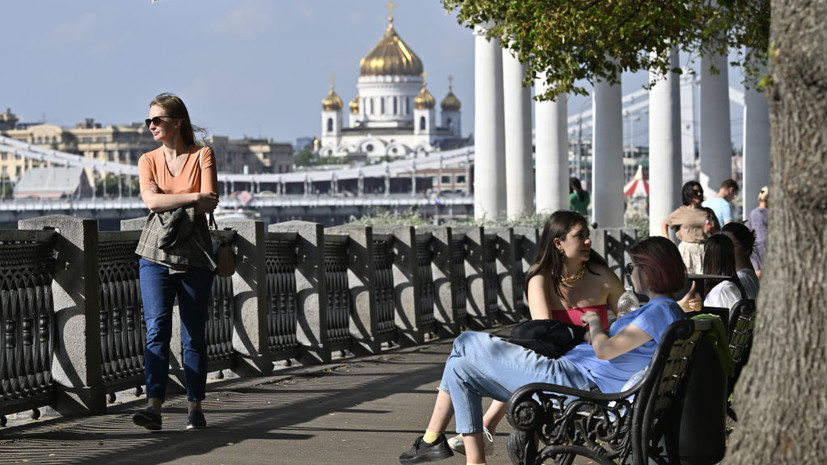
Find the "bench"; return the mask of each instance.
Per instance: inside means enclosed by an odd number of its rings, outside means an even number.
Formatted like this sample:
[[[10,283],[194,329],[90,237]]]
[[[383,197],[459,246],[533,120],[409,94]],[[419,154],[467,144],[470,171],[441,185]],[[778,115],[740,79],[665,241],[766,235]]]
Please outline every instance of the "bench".
[[[734,374],[728,378],[728,389],[727,414],[733,421],[737,421],[737,416],[732,407],[731,398],[735,385],[740,375],[743,366],[747,363],[752,344],[755,321],[755,317],[756,305],[754,299],[744,299],[737,302],[733,307],[730,313],[728,328],[729,327],[731,331],[729,341],[729,347],[731,356],[734,366]]]
[[[537,465],[551,459],[557,464],[571,464],[575,456],[582,456],[600,464],[623,463],[646,464],[649,458],[658,463],[675,462],[666,458],[667,451],[662,440],[667,427],[669,411],[683,393],[682,386],[699,346],[699,341],[711,327],[711,321],[681,320],[670,325],[665,332],[642,380],[622,393],[605,393],[586,391],[545,383],[534,383],[523,386],[513,393],[508,403],[507,418],[513,428],[507,446],[510,458],[515,465]]]

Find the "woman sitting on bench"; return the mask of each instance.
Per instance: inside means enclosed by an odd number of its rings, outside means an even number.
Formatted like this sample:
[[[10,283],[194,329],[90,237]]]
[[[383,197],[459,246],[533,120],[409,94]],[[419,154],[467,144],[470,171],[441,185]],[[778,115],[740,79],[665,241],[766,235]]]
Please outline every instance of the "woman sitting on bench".
[[[609,310],[614,320],[618,312],[618,301],[625,289],[614,272],[610,270],[603,258],[592,249],[588,222],[579,212],[559,210],[551,214],[545,223],[539,242],[537,255],[526,276],[526,293],[531,319],[557,320],[574,325],[582,325],[581,316],[590,309],[598,314],[605,329],[609,328]],[[493,439],[496,428],[506,413],[506,403],[494,400],[483,417],[483,430],[486,456],[493,453]],[[459,435],[448,439],[449,448],[461,454],[465,454],[463,437]]]
[[[630,248],[631,263],[627,267],[636,292],[650,297],[647,304],[619,318],[606,333],[598,313],[589,310],[580,319],[588,326],[590,343],[582,343],[558,359],[552,359],[488,333],[466,331],[455,339],[452,352],[447,360],[434,409],[425,434],[416,439],[411,449],[400,456],[399,461],[404,465],[440,460],[453,455],[444,434],[451,418],[456,412],[456,429],[463,437],[468,464],[484,464],[482,397],[489,397],[505,403],[514,391],[523,385],[535,382],[551,383],[586,390],[598,389],[603,392],[618,392],[633,374],[647,367],[666,328],[675,321],[686,317],[671,295],[682,289],[686,279],[686,270],[677,247],[670,240],[660,237],[651,237]]]

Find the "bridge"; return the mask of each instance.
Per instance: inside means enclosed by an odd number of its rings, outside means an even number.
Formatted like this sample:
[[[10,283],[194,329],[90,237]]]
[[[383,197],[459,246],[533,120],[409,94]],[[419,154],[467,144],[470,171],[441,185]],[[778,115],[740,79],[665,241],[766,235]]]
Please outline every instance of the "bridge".
[[[459,196],[456,192],[444,195],[431,188],[430,177],[444,169],[461,166],[467,169],[466,181],[473,179],[471,170],[474,160],[474,146],[419,155],[410,158],[365,165],[315,169],[276,174],[255,174],[219,173],[222,213],[229,215],[261,216],[274,222],[295,219],[308,219],[328,225],[351,216],[359,216],[378,209],[398,211],[414,208],[428,216],[444,217],[473,215],[473,190],[468,186]],[[131,192],[126,196],[120,190],[103,198],[79,199],[0,201],[0,224],[9,224],[22,219],[50,214],[64,214],[96,218],[103,221],[104,229],[109,222],[145,214],[146,210],[140,199]],[[0,151],[39,162],[62,166],[80,167],[93,173],[110,174],[133,179],[139,175],[136,165],[86,158],[76,154],[57,151],[6,137],[0,135]],[[642,89],[626,94],[622,100],[624,116],[629,120],[649,109],[649,91]],[[580,139],[592,128],[592,109],[588,108],[568,118],[568,132]],[[743,106],[744,94],[736,89],[729,88],[730,102]],[[697,85],[697,80],[690,77],[681,82],[682,89]],[[580,166],[580,158],[571,154],[570,165]],[[239,191],[249,191],[253,197],[231,195]],[[589,168],[580,172],[580,177],[591,177]]]

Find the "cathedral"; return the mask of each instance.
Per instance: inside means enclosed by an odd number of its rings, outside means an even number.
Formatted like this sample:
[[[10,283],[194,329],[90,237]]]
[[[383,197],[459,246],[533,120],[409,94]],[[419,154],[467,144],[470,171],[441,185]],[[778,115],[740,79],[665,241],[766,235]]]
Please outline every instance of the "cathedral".
[[[360,75],[357,82],[357,94],[348,105],[349,125],[344,127],[344,104],[331,83],[330,91],[322,101],[321,124],[321,136],[318,149],[321,156],[348,156],[369,161],[392,159],[459,147],[472,144],[470,137],[463,138],[461,132],[461,103],[449,87],[449,91],[440,104],[441,112],[437,120],[436,100],[428,90],[422,61],[396,33],[391,14],[386,32],[379,42],[360,62]]]

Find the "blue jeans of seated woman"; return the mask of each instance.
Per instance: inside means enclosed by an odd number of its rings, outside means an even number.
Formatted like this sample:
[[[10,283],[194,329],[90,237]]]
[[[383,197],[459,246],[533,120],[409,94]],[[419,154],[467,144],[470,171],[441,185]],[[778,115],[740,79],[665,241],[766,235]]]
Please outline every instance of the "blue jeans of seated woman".
[[[148,398],[159,398],[162,402],[165,398],[169,367],[169,356],[172,331],[173,303],[177,295],[181,324],[184,372],[188,401],[195,402],[205,399],[207,368],[207,348],[205,331],[214,272],[207,268],[195,267],[185,273],[170,273],[167,267],[142,258],[139,261],[141,295],[146,326],[145,365],[146,393]]]
[[[454,409],[457,433],[465,434],[483,431],[483,420],[482,397],[489,397],[506,403],[515,390],[527,384],[535,382],[546,382],[586,390],[594,389],[596,385],[584,376],[575,365],[565,359],[550,359],[523,347],[487,333],[466,331],[455,339],[452,351],[447,360],[439,388],[450,395]]]

